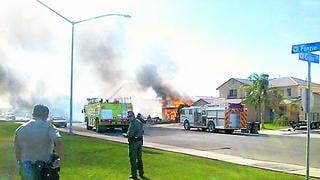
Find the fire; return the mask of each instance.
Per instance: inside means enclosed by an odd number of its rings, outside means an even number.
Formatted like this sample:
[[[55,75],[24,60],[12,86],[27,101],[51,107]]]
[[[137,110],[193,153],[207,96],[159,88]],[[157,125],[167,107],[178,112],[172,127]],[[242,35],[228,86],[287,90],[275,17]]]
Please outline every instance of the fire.
[[[177,121],[179,117],[179,109],[182,107],[186,106],[190,106],[192,103],[193,102],[189,100],[185,101],[175,98],[171,98],[168,100],[164,100],[162,104],[162,106],[163,118],[170,121]]]
[[[176,121],[178,117],[178,108],[172,107],[174,108],[164,108],[163,110],[164,118],[171,121]]]

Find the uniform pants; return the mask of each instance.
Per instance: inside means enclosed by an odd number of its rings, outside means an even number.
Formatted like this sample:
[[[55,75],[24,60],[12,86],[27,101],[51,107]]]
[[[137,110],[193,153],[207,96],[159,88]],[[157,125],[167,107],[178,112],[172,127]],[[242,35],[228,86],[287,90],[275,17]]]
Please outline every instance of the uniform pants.
[[[21,161],[19,168],[19,172],[21,179],[22,180],[59,180],[59,176],[58,171],[57,169],[54,170],[50,169],[50,171],[47,169],[45,162],[33,163],[30,161],[23,161],[22,163]]]
[[[19,172],[21,179],[22,180],[36,180],[37,178],[37,176],[35,172],[35,167],[34,169],[33,165],[31,161],[25,161],[20,163]]]
[[[129,143],[129,155],[131,167],[131,174],[133,177],[137,177],[137,170],[139,170],[139,174],[142,175],[144,174],[143,168],[142,155],[142,147],[143,141],[134,141]]]

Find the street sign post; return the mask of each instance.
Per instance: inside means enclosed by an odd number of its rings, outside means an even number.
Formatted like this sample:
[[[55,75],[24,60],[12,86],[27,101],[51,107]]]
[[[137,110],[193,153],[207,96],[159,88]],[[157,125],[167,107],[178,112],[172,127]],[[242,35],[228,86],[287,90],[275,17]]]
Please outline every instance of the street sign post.
[[[315,51],[320,51],[320,42],[314,42],[316,43],[311,43],[303,44],[293,45],[292,48],[292,52],[291,52],[292,54],[299,53],[307,53]]]
[[[319,63],[319,55],[310,53],[311,52],[316,51],[320,51],[320,42],[314,42],[316,43],[311,43],[294,45],[293,44],[291,53],[294,54],[299,53],[299,59],[308,62],[308,71],[307,90],[306,103],[307,121],[307,131],[306,152],[306,176],[307,180],[309,180],[310,176],[309,176],[310,156],[310,136],[311,108],[311,62],[320,64]]]
[[[301,105],[303,109],[303,112],[307,113],[308,106],[307,102],[308,96],[307,98],[308,94],[308,89],[306,89],[302,92],[301,99]],[[310,99],[310,109],[312,109],[314,105],[314,95],[311,94]]]
[[[319,64],[319,55],[311,53],[299,53],[299,60],[307,61],[311,61],[310,62]]]

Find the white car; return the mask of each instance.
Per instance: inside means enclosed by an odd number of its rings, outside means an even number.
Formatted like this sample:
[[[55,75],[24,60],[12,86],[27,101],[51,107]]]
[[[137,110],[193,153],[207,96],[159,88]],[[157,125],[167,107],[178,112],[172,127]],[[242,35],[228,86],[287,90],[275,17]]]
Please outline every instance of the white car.
[[[57,127],[67,127],[67,122],[65,118],[60,116],[52,116],[49,121]]]

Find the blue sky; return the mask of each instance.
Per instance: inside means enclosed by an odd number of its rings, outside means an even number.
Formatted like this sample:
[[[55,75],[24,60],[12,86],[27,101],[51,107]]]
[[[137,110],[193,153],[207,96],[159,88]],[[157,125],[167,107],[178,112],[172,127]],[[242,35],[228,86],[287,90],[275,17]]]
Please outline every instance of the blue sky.
[[[178,41],[183,42],[172,54],[180,53],[174,59],[179,62],[179,70],[183,72],[183,77],[187,73],[184,69],[190,70],[194,67],[199,75],[194,79],[200,79],[204,76],[210,78],[215,78],[216,82],[210,83],[217,85],[231,77],[245,78],[253,72],[262,73],[268,73],[271,77],[286,76],[295,76],[304,79],[307,74],[307,64],[298,60],[298,56],[290,54],[291,50],[291,45],[318,41],[320,35],[318,31],[319,27],[320,14],[317,8],[320,4],[320,1],[258,1],[254,0],[238,1],[211,1],[161,1],[161,3],[152,6],[153,2],[143,6],[148,8],[139,15],[144,16],[145,21],[155,21],[163,26],[162,29],[168,29],[169,35],[164,36],[160,41],[168,47],[172,46]],[[318,65],[313,65],[312,74],[314,80],[318,82],[320,80],[317,72],[319,69]],[[210,72],[209,66],[213,72],[217,68],[223,68],[228,71],[218,71],[219,73]],[[208,92],[198,90],[203,94],[208,94]],[[191,90],[193,94],[197,94],[196,90]],[[183,57],[181,53],[186,53]],[[195,54],[199,54],[199,59]],[[191,64],[189,68],[186,64]],[[171,47],[169,51],[175,48]],[[188,56],[193,58],[187,59]],[[214,90],[211,86],[210,90]]]
[[[72,20],[77,20],[107,13],[128,13],[133,17],[129,19],[108,17],[99,20],[76,25],[75,34],[75,99],[81,102],[88,97],[108,96],[120,86],[124,86],[121,94],[148,101],[156,98],[156,94],[150,89],[140,89],[136,87],[136,73],[145,65],[155,65],[161,79],[172,88],[184,94],[195,96],[207,95],[218,96],[217,87],[232,77],[246,78],[252,73],[268,73],[271,78],[281,76],[292,76],[305,79],[307,75],[307,63],[298,60],[298,55],[291,54],[291,45],[297,44],[320,41],[320,14],[319,10],[320,0],[229,0],[224,1],[214,0],[193,1],[189,0],[168,0],[150,1],[146,0],[92,1],[64,1],[42,0],[49,5]],[[7,5],[0,8],[0,33],[0,53],[3,57],[1,63],[10,68],[19,76],[28,78],[30,86],[43,82],[47,88],[46,94],[50,96],[61,95],[68,96],[69,92],[70,48],[70,25],[66,22],[33,0],[17,1],[0,0]],[[114,53],[113,73],[119,73],[122,78],[115,78],[115,82],[103,81],[103,76],[96,72],[97,65],[93,59],[95,54],[105,55],[102,47],[106,47]],[[314,82],[320,83],[319,64],[312,64],[312,77]],[[59,73],[49,73],[47,69],[41,67],[48,65],[53,69],[59,69]],[[143,106],[143,101],[137,102],[137,106]],[[30,64],[39,64],[35,66]]]

